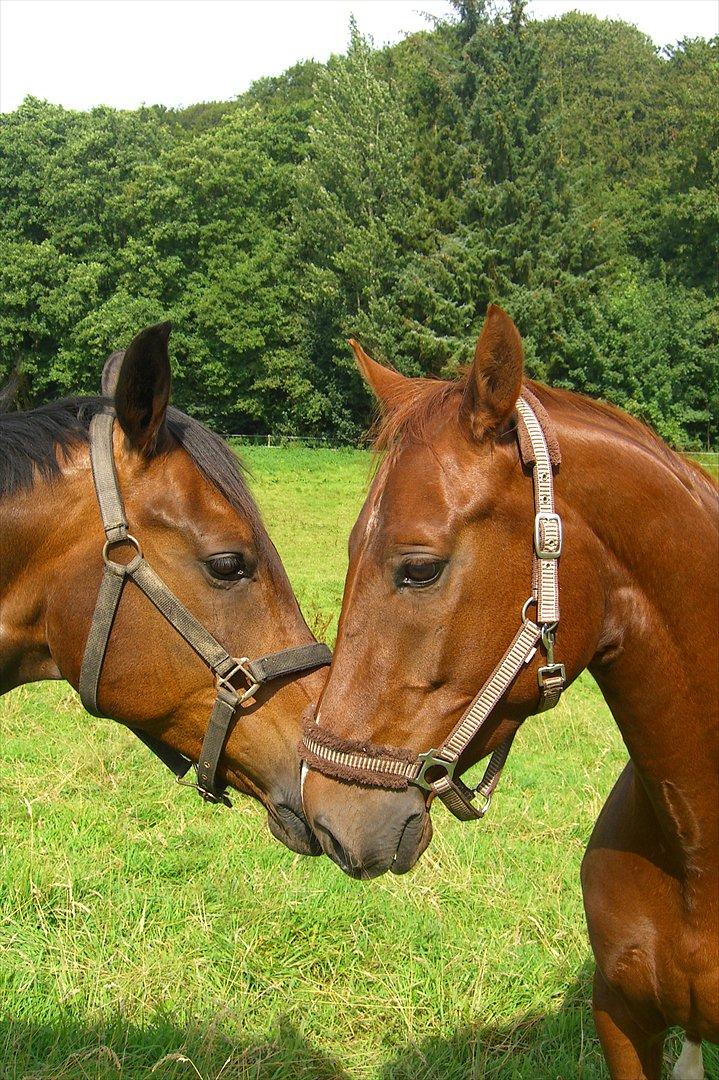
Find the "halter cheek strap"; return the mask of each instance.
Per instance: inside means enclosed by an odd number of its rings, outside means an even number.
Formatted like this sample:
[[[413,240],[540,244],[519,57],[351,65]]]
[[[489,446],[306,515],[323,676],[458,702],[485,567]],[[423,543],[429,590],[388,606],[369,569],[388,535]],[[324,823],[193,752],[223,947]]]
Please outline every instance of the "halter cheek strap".
[[[412,784],[441,799],[454,815],[463,820],[477,820],[485,815],[513,742],[514,733],[496,748],[478,786],[472,790],[454,775],[460,758],[480,732],[498,704],[527,664],[534,659],[541,641],[548,661],[537,669],[539,697],[536,713],[555,707],[566,684],[565,666],[554,661],[555,633],[560,618],[558,568],[563,543],[562,524],[554,503],[553,467],[559,464],[559,448],[552,430],[548,439],[549,422],[540,403],[528,389],[516,404],[519,421],[520,452],[525,464],[532,467],[535,507],[532,566],[532,592],[523,609],[521,625],[499,663],[442,744],[415,757],[408,750],[373,745],[340,738],[310,720],[306,722],[300,753],[306,765],[332,778],[402,791]],[[536,622],[527,616],[531,607],[536,609]],[[478,794],[482,797],[479,806],[474,801]]]
[[[253,660],[233,657],[192,614],[165,584],[144,558],[140,544],[129,532],[115,467],[113,448],[114,411],[108,410],[94,415],[90,424],[90,452],[94,483],[106,538],[103,550],[104,569],[80,672],[79,691],[84,708],[93,715],[103,715],[97,702],[102,671],[115,617],[126,582],[133,582],[211,670],[215,678],[216,696],[197,765],[197,790],[206,801],[230,804],[224,787],[218,784],[217,773],[231,723],[239,706],[254,695],[262,684],[282,676],[300,674],[331,663],[331,653],[325,644],[316,643],[287,649]],[[132,728],[138,736],[181,780],[193,764],[188,757],[147,733]],[[111,559],[112,549],[119,544],[132,545],[136,554],[126,565]],[[248,687],[238,693],[232,683],[241,675]]]

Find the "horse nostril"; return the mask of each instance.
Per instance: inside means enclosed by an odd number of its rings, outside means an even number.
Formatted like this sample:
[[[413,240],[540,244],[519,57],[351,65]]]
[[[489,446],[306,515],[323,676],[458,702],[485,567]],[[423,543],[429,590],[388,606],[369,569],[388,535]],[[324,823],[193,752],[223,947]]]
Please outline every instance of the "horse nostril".
[[[351,865],[347,852],[342,845],[329,828],[323,822],[321,818],[314,820],[312,827],[315,834],[324,836],[329,841],[330,851],[325,847],[326,852],[339,866],[345,872],[349,872]]]

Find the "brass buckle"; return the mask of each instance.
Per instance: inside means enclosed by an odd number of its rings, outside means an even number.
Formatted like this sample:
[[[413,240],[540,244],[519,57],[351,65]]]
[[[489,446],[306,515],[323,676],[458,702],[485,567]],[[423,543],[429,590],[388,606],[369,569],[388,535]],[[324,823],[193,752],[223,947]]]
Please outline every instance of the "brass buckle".
[[[434,748],[418,755],[418,760],[423,763],[417,777],[408,782],[429,792],[435,791],[432,785],[433,782],[426,779],[427,772],[432,768],[438,766],[444,768],[447,779],[452,780],[457,764],[457,759],[447,760],[439,756],[440,751]],[[444,779],[445,777],[441,777],[437,779]]]

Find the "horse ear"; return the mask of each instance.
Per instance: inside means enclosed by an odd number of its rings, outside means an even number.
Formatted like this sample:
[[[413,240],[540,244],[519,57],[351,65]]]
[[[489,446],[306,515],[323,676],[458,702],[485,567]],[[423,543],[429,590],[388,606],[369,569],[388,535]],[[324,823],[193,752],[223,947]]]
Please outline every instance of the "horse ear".
[[[353,350],[361,375],[375,395],[382,406],[388,408],[396,401],[398,394],[408,381],[407,377],[392,369],[383,366],[375,361],[366,354],[359,343],[354,339],[349,339],[348,343]]]
[[[479,434],[497,430],[512,414],[522,389],[523,371],[523,348],[520,335],[512,319],[498,306],[490,303],[480,336],[478,340],[468,382],[466,404],[469,409],[474,430]]]
[[[168,341],[172,324],[165,322],[146,328],[136,335],[125,352],[119,367],[115,389],[115,408],[118,421],[129,441],[137,449],[148,454],[154,450],[163,427],[170,395],[171,375],[168,352]]]
[[[118,350],[109,355],[104,365],[101,380],[101,393],[103,397],[112,398],[114,397],[121,365],[125,355],[125,350]]]

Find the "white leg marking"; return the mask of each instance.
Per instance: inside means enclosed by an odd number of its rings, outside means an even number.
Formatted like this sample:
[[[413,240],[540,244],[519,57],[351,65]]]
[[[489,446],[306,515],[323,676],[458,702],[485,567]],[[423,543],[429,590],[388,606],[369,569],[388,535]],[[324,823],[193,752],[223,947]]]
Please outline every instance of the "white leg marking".
[[[301,764],[301,801],[303,805],[303,811],[304,809],[304,789],[305,781],[309,768],[304,761]],[[319,710],[315,716],[314,720],[315,724],[319,724]]]
[[[685,1038],[680,1056],[675,1065],[672,1074],[672,1080],[704,1080],[704,1073],[701,1043],[692,1042]]]

